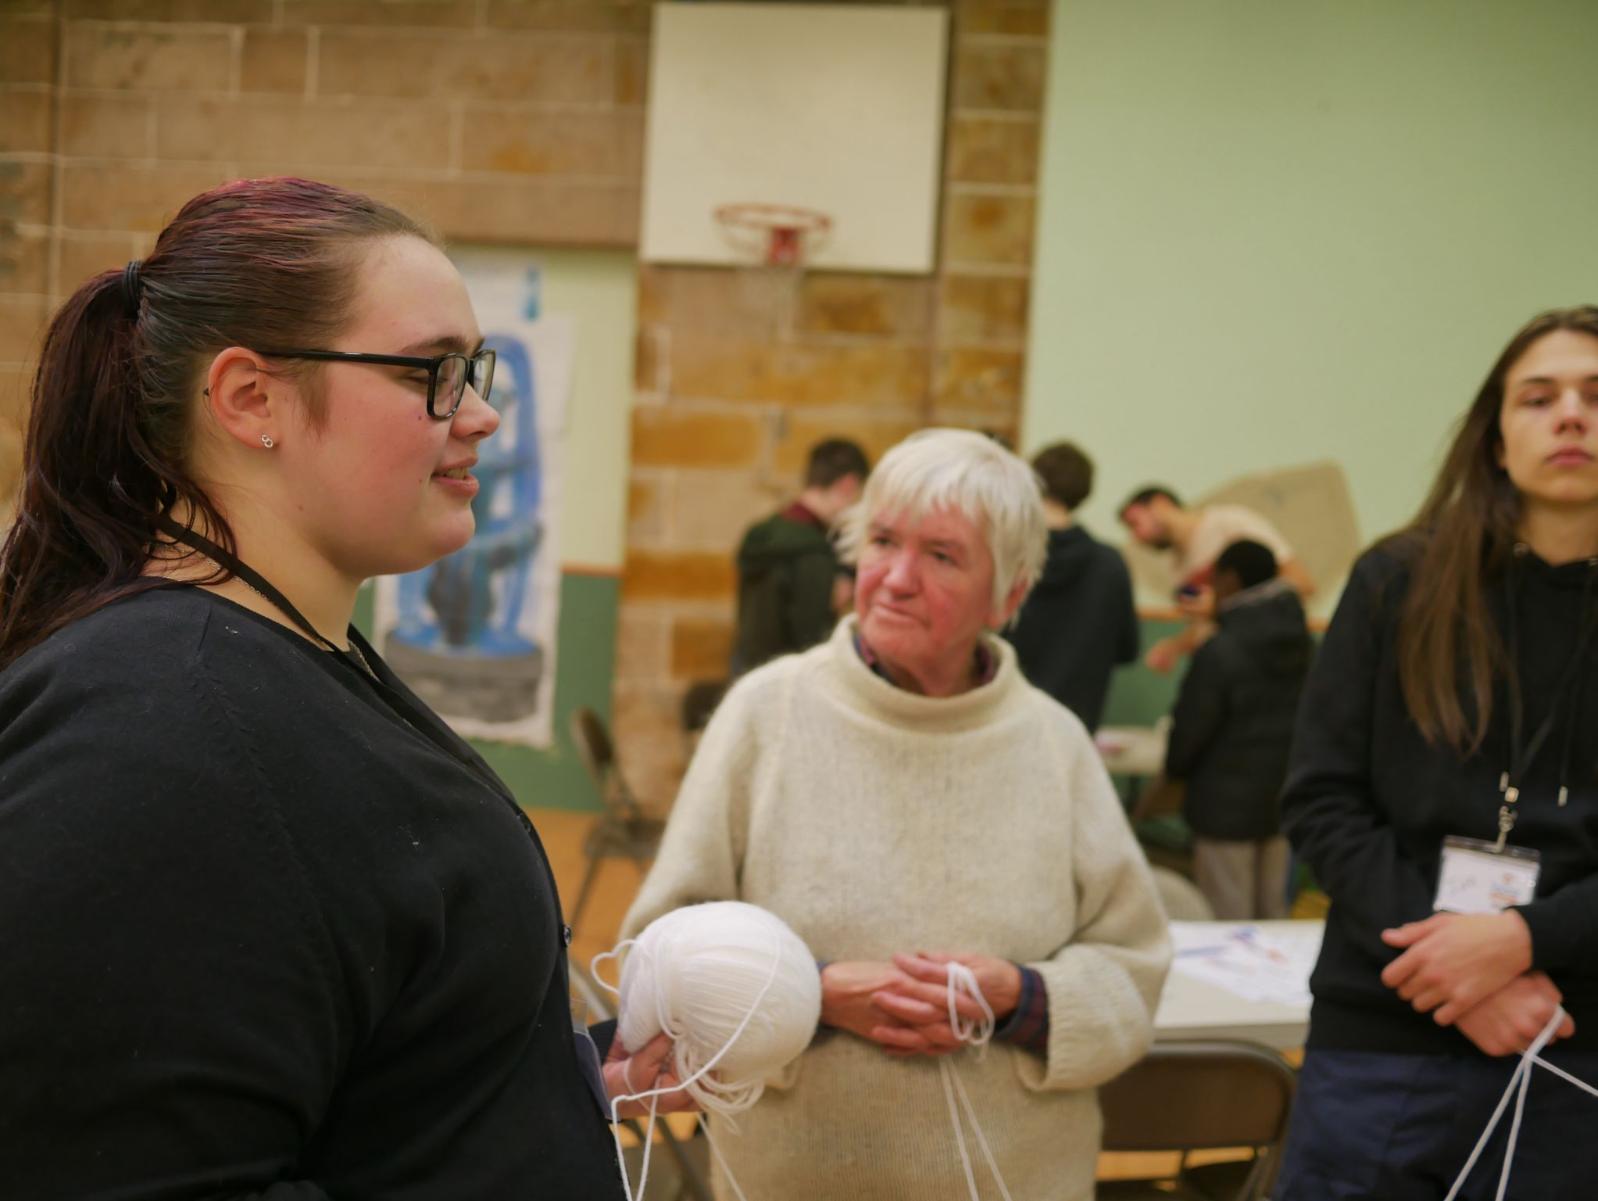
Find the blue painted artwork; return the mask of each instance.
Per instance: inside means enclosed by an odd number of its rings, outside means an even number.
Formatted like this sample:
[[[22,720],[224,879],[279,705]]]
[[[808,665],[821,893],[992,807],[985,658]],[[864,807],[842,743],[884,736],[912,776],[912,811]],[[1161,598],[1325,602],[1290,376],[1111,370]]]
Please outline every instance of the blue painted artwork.
[[[384,653],[392,665],[421,696],[443,714],[506,723],[529,715],[536,706],[544,656],[543,648],[523,631],[532,629],[533,575],[543,537],[542,472],[538,426],[538,394],[533,353],[526,341],[494,333],[484,343],[498,355],[490,402],[501,415],[501,427],[478,447],[479,462],[474,471],[481,488],[472,503],[477,529],[464,548],[426,568],[396,579],[397,620],[386,638]]]

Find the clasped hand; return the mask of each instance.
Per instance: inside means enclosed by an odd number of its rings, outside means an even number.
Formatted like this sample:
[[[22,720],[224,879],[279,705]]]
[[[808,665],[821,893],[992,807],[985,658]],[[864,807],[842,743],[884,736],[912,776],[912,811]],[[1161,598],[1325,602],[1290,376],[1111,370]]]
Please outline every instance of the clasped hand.
[[[1463,915],[1443,913],[1382,932],[1383,942],[1404,951],[1382,971],[1381,981],[1421,1013],[1433,1012],[1439,1025],[1453,1025],[1466,1011],[1531,968],[1531,939],[1524,919],[1512,909],[1500,913]]]
[[[1382,971],[1381,980],[1421,1013],[1431,1013],[1438,1025],[1454,1025],[1487,1055],[1499,1056],[1521,1052],[1536,1038],[1563,1000],[1560,991],[1544,973],[1531,971],[1531,940],[1524,918],[1512,910],[1490,915],[1440,914],[1382,932],[1383,941],[1404,951]],[[1555,1039],[1572,1035],[1575,1023],[1567,1015],[1555,1033]]]
[[[892,961],[842,961],[828,964],[823,973],[822,1024],[840,1028],[879,1045],[891,1055],[944,1055],[965,1045],[950,1022],[947,964],[954,962],[968,967],[998,1022],[1012,1014],[1020,998],[1021,973],[1013,963],[992,956],[942,953],[895,954]],[[964,992],[955,993],[955,1011],[962,1020],[977,1022],[984,1016],[976,1000]]]

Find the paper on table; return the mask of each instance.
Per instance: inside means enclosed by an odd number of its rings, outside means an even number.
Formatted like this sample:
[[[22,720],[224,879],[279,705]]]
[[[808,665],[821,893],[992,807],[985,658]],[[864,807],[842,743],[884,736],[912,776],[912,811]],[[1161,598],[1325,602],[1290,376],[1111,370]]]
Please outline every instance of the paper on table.
[[[1310,1004],[1308,981],[1319,951],[1322,929],[1318,923],[1304,923],[1304,930],[1284,930],[1279,927],[1267,932],[1252,924],[1228,928],[1209,923],[1172,922],[1170,927],[1175,950],[1174,970],[1216,986],[1251,1001],[1301,1006]]]

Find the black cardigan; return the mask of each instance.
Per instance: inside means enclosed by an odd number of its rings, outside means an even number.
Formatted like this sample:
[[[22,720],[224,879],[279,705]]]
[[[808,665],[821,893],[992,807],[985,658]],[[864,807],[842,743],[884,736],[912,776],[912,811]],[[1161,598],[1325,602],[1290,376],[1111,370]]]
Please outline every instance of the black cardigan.
[[[1312,670],[1300,708],[1283,808],[1288,834],[1332,899],[1322,951],[1312,978],[1311,1046],[1390,1051],[1469,1052],[1473,1047],[1457,1030],[1439,1027],[1380,983],[1379,971],[1398,954],[1379,941],[1380,930],[1431,914],[1442,840],[1451,833],[1490,841],[1496,837],[1500,774],[1507,762],[1510,724],[1507,689],[1499,685],[1485,746],[1466,758],[1427,743],[1410,717],[1400,691],[1396,653],[1397,621],[1411,571],[1406,553],[1378,547],[1357,561]],[[1563,705],[1551,738],[1525,778],[1512,843],[1539,851],[1542,870],[1535,900],[1520,909],[1532,934],[1534,966],[1553,977],[1578,1028],[1568,1047],[1598,1048],[1598,748],[1591,734],[1598,712],[1598,673],[1590,649],[1578,676],[1575,702]],[[1548,712],[1552,694],[1577,645],[1589,569],[1584,562],[1553,568],[1528,553],[1511,565],[1518,592],[1519,672],[1526,699],[1526,727],[1534,730]],[[1508,579],[1501,573],[1484,582],[1498,628],[1505,628]],[[1560,808],[1556,799],[1567,735],[1571,736],[1568,804]]]
[[[277,624],[198,589],[150,592],[73,623],[0,674],[0,1169],[8,1198],[143,1201],[167,1198],[382,1199],[621,1197],[612,1138],[573,1041],[560,907],[543,849],[505,787],[470,749],[435,721],[431,740],[406,723],[364,675]],[[404,691],[379,660],[378,675]]]

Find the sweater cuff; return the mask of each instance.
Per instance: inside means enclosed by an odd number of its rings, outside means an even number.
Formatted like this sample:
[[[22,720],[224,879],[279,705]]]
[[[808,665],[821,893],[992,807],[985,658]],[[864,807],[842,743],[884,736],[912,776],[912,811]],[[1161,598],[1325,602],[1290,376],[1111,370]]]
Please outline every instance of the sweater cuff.
[[[1022,977],[1020,998],[1014,1012],[995,1029],[993,1037],[998,1041],[1005,1042],[1041,1056],[1047,1056],[1049,1037],[1049,1020],[1047,991],[1042,975],[1033,968],[1017,964]]]

